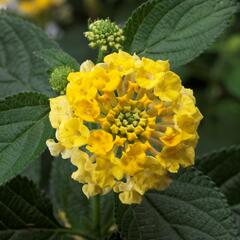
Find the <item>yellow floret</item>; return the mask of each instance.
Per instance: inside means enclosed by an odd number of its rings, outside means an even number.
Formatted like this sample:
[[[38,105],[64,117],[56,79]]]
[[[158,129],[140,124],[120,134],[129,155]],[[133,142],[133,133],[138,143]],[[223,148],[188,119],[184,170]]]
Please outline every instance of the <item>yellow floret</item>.
[[[92,152],[99,155],[105,155],[111,150],[112,150],[114,144],[112,135],[109,133],[103,130],[95,130],[90,133],[90,137],[89,137],[87,149]]]
[[[49,116],[49,118],[53,128],[58,128],[63,120],[66,120],[72,117],[73,116],[73,112],[68,101],[66,96],[58,96],[60,97],[52,98],[50,100],[50,106],[51,110]]]
[[[86,144],[88,140],[89,136],[89,131],[88,129],[83,123],[80,119],[76,118],[71,118],[71,119],[63,121],[59,127],[58,135],[57,137],[60,143],[62,143],[63,146],[67,148],[80,147]]]

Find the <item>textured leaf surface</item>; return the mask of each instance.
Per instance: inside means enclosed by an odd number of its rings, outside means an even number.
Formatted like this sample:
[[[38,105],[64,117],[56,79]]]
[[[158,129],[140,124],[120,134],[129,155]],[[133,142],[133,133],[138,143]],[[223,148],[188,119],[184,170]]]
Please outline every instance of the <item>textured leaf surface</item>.
[[[48,100],[45,96],[35,93],[29,93],[25,94],[21,93],[15,96],[10,97],[3,101],[0,101],[0,168],[0,185],[21,172],[33,161],[39,157],[46,147],[46,140],[52,136],[53,132],[48,119],[49,107]]]
[[[213,179],[214,182],[219,186],[221,190],[226,196],[230,205],[236,216],[238,220],[240,227],[240,190],[239,192],[240,186],[240,145],[239,146],[229,148],[210,154],[198,159],[198,168]]]
[[[41,162],[41,158],[42,157],[38,158],[32,162],[30,164],[21,174],[21,176],[25,176],[26,177],[30,180],[31,180],[38,186],[40,185],[41,181],[41,169],[42,171]]]
[[[47,48],[59,48],[57,44],[53,41],[48,39],[44,32],[32,24],[16,16],[14,16],[3,11],[0,11],[0,27],[1,25],[0,37],[0,98],[21,92],[32,91],[44,93],[48,95],[52,94],[48,83],[47,68],[46,64],[40,59],[35,56],[32,52]]]
[[[120,227],[122,232],[126,239],[159,240],[213,240],[235,240],[236,230],[234,219],[230,210],[222,193],[216,188],[214,183],[207,177],[192,169],[179,175],[165,191],[159,192],[150,192],[144,196],[144,200],[141,205],[137,205],[133,207],[128,207],[118,204],[117,212],[122,214],[117,214]]]
[[[5,185],[0,187],[0,239],[3,240],[51,240],[61,240],[64,231],[54,218],[51,204],[46,197],[37,190],[33,183],[25,178],[17,177]]]
[[[94,238],[94,234],[97,234],[94,230],[93,217],[93,206],[92,197],[89,201],[83,193],[81,189],[82,185],[75,181],[71,179],[71,174],[76,170],[69,160],[65,160],[58,158],[60,159],[55,159],[53,164],[52,181],[51,188],[52,186],[52,197],[54,202],[54,206],[58,215],[59,215],[59,212],[64,212],[66,219],[62,219],[65,224],[70,225],[74,228],[79,229],[86,235]],[[107,233],[110,227],[114,224],[113,211],[114,199],[111,193],[100,198],[100,202],[101,230],[102,236],[106,236]]]
[[[47,65],[52,69],[61,66],[69,66],[74,70],[79,70],[79,63],[72,57],[68,54],[63,51],[62,50],[53,48],[54,49],[45,49],[38,51],[35,52],[36,57],[37,56],[47,63]]]
[[[156,0],[154,1],[148,1],[137,9],[129,19],[125,27],[126,42],[125,43],[125,50],[155,59],[169,59],[174,66],[182,65],[190,61],[196,57],[201,53],[221,34],[228,24],[230,17],[237,11],[237,4],[235,0]]]

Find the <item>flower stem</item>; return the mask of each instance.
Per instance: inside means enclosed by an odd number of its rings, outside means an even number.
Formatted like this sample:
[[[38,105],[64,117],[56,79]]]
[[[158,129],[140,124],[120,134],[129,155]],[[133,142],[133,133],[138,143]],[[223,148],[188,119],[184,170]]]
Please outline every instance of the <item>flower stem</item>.
[[[95,196],[92,200],[93,214],[93,226],[96,233],[97,237],[98,240],[101,240],[101,219],[100,202],[101,200],[99,195]]]
[[[104,56],[106,52],[107,51],[104,51],[100,49],[99,50],[97,59],[97,63],[99,63],[103,61]]]

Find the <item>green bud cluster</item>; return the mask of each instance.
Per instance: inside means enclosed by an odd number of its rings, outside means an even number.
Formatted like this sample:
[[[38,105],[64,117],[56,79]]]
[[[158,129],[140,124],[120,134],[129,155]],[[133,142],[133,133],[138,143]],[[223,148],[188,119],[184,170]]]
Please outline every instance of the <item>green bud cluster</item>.
[[[127,133],[135,132],[137,134],[141,133],[145,128],[147,124],[147,120],[145,117],[143,112],[136,108],[135,109],[131,109],[131,106],[124,106],[122,110],[118,115],[110,129],[111,129],[112,133],[117,134],[120,132],[124,137]]]
[[[67,66],[60,66],[56,68],[55,68],[51,74],[50,77],[49,82],[52,89],[57,92],[64,95],[66,87],[68,82],[67,78],[69,74],[69,73],[73,72],[73,69],[71,67]]]
[[[100,19],[102,20],[97,20],[89,24],[89,31],[85,32],[85,36],[89,41],[89,46],[92,48],[98,48],[102,51],[107,51],[109,47],[116,50],[120,50],[125,39],[124,34],[123,36],[123,31],[116,23],[112,22],[108,19]]]

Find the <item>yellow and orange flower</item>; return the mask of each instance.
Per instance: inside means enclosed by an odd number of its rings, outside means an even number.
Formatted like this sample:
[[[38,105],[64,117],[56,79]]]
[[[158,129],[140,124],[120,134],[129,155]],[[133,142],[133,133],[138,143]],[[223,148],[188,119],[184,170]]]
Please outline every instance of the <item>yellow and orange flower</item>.
[[[167,187],[171,180],[168,173],[177,173],[180,167],[187,167],[194,164],[194,151],[198,138],[197,129],[202,116],[195,104],[195,100],[192,91],[183,87],[179,76],[170,70],[169,61],[154,61],[150,59],[143,58],[120,51],[106,56],[103,63],[95,65],[90,61],[83,63],[79,72],[73,72],[69,74],[66,95],[50,99],[51,110],[50,119],[53,127],[57,129],[56,134],[57,143],[52,140],[48,140],[49,149],[54,156],[60,153],[71,158],[71,162],[79,168],[71,177],[83,184],[83,192],[89,197],[99,194],[104,194],[112,190],[118,193],[121,201],[126,204],[140,203],[145,192],[151,189],[161,190]]]
[[[61,5],[64,3],[64,0],[0,0],[0,5],[4,5],[7,7],[9,6],[11,9],[16,10],[21,13],[25,15],[30,16],[32,17],[42,13],[45,12],[51,8]]]

